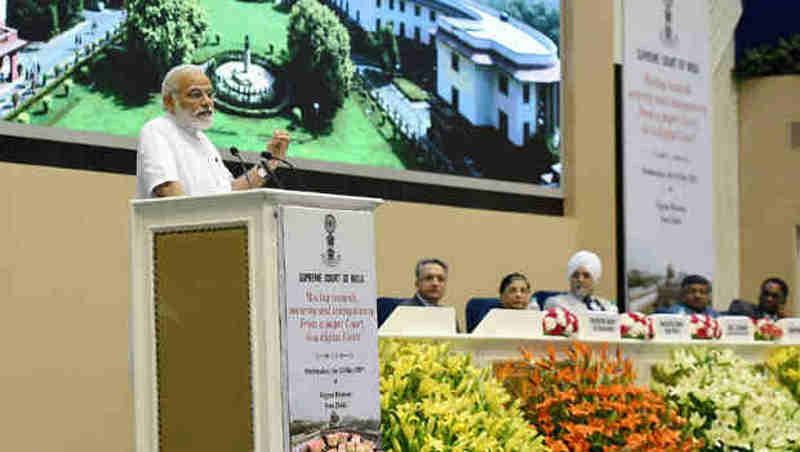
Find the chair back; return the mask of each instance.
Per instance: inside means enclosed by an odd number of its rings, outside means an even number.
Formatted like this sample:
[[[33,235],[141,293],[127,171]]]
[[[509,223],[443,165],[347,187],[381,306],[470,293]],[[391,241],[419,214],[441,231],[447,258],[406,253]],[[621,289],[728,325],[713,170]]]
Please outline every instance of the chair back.
[[[545,303],[547,299],[552,296],[564,294],[567,292],[559,291],[555,291],[539,290],[533,293],[533,297],[536,301],[539,306],[540,310],[544,310]]]
[[[471,333],[474,329],[491,309],[502,308],[502,305],[498,298],[482,298],[476,297],[468,300],[466,307],[465,313],[467,328],[467,333]]]
[[[405,300],[404,298],[378,297],[377,300],[377,309],[378,325],[379,329],[384,322],[391,314],[397,306]]]

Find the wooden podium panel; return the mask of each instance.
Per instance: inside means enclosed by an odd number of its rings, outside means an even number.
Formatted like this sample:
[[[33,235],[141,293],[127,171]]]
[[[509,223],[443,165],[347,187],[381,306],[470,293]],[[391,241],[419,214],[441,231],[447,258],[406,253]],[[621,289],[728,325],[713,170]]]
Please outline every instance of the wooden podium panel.
[[[248,252],[248,232],[245,225],[232,227],[158,232],[154,234],[153,265],[157,383],[158,436],[159,450],[164,452],[193,451],[220,451],[247,452],[253,450],[253,415]]]

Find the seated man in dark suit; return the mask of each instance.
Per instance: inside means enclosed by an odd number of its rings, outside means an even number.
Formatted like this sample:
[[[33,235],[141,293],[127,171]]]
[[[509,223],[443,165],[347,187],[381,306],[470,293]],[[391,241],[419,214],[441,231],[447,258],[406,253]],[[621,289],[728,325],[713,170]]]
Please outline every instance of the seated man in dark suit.
[[[417,290],[413,296],[399,305],[407,306],[438,307],[446,291],[448,272],[448,266],[441,260],[433,258],[426,258],[418,261],[415,268],[415,286]]]
[[[761,289],[759,297],[759,301],[757,305],[743,300],[733,300],[728,311],[728,315],[736,315],[747,316],[755,319],[768,318],[775,321],[786,316],[783,310],[787,301],[789,289],[787,284],[780,278],[773,277],[765,280],[761,285]]]
[[[682,314],[690,315],[693,314],[705,314],[711,317],[716,317],[720,314],[711,307],[711,281],[700,275],[690,275],[682,279],[680,301],[666,308],[657,309],[655,313]]]

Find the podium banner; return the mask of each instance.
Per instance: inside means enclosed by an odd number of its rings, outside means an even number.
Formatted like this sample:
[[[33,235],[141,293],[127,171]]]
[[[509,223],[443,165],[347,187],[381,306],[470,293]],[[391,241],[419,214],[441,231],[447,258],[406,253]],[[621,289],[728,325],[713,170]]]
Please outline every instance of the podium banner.
[[[285,365],[285,394],[287,398],[290,451],[316,450],[313,446],[321,442],[356,445],[372,442],[377,450],[380,444],[380,408],[376,297],[377,290],[374,272],[374,233],[373,218],[370,212],[330,210],[299,207],[282,207],[285,284],[283,322],[283,357]]]
[[[700,274],[712,280],[714,252],[712,229],[712,116],[709,14],[707,2],[691,0],[637,0],[624,2],[624,65],[623,69],[624,147],[624,192],[626,301],[628,310],[643,310],[676,297],[680,280],[687,274]]]

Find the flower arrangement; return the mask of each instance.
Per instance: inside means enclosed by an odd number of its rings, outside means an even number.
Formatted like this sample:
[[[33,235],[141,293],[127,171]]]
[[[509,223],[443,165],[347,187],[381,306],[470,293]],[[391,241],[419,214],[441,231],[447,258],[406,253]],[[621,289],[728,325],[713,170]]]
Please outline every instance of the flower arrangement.
[[[722,331],[717,320],[714,318],[706,314],[691,314],[690,319],[690,330],[692,339],[700,339],[705,340],[718,339],[722,336]]]
[[[523,451],[530,452],[547,451],[536,431],[530,428],[519,408],[519,402],[513,401],[502,385],[491,376],[488,369],[479,370],[470,364],[470,356],[465,354],[450,354],[448,345],[398,340],[381,340],[379,345],[380,363],[381,415],[382,445],[384,449],[397,452],[472,451]]]
[[[630,360],[624,359],[619,348],[615,357],[609,357],[605,345],[600,353],[595,354],[587,345],[575,342],[563,358],[557,358],[552,345],[547,356],[535,358],[528,352],[523,351],[524,360],[513,361],[494,368],[498,377],[510,391],[520,400],[527,419],[532,425],[546,436],[545,441],[554,452],[567,451],[679,451],[698,450],[703,444],[689,433],[686,421],[655,392],[632,385],[635,377]]]
[[[766,318],[762,318],[760,319],[751,319],[755,327],[755,332],[754,334],[755,340],[766,341],[775,341],[780,339],[783,335],[783,331],[773,320]]]
[[[321,438],[317,438],[307,441],[300,446],[299,451],[304,452],[331,452],[335,451],[356,452],[372,452],[376,450],[373,442],[368,440],[364,440],[357,434],[345,432],[337,432],[326,434]]]
[[[773,351],[766,362],[766,366],[777,379],[782,384],[788,389],[797,401],[800,401],[800,347],[785,347]]]
[[[624,338],[641,339],[641,340],[654,338],[654,328],[652,319],[642,313],[636,312],[625,312],[620,315],[620,320],[621,336]]]
[[[742,450],[747,451],[800,451],[800,429],[796,428],[800,420],[800,406],[784,388],[770,384],[768,374],[734,355],[733,351],[695,347],[686,349],[675,349],[668,360],[658,363],[653,369],[652,389],[662,394],[679,407],[680,413],[687,418],[694,435],[705,440],[712,451]]]
[[[548,308],[543,317],[543,331],[545,335],[554,336],[561,336],[570,337],[578,332],[578,320],[577,316],[568,310],[560,307]]]

